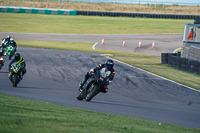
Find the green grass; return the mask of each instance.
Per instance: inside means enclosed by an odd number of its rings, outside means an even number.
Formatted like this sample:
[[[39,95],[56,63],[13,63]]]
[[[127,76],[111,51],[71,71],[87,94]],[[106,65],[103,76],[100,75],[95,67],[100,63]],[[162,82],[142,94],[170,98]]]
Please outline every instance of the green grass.
[[[151,133],[195,133],[200,132],[200,130],[167,124],[160,123],[162,124],[160,126],[158,122],[153,122],[141,119],[116,115],[97,112],[88,111],[49,103],[31,100],[27,100],[17,97],[0,94],[0,124],[1,124],[0,128],[0,132],[5,133],[10,133],[8,132],[17,133],[55,133],[59,132],[68,133],[95,133],[93,132],[100,133],[142,133],[146,132]]]
[[[84,16],[52,15],[30,14],[5,13],[0,13],[0,19],[1,17],[0,26],[1,24],[0,32],[8,32],[31,33],[53,33],[76,34],[135,34],[158,33],[183,33],[184,29],[185,23],[191,23],[194,21],[192,20],[168,19],[154,19],[140,18],[118,17],[110,17],[88,16]]]
[[[38,41],[22,40],[16,40],[18,46],[23,47],[41,48],[52,49],[64,50],[77,51],[86,52],[90,52],[94,51],[92,49],[92,45],[91,43],[77,42],[65,42],[49,41]]]

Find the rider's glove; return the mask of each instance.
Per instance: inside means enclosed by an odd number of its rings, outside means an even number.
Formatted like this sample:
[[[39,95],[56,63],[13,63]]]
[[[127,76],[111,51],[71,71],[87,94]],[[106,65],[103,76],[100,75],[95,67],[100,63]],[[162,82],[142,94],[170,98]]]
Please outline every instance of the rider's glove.
[[[94,74],[94,69],[92,69],[88,72],[91,74]]]
[[[109,81],[109,84],[113,84],[113,81]]]

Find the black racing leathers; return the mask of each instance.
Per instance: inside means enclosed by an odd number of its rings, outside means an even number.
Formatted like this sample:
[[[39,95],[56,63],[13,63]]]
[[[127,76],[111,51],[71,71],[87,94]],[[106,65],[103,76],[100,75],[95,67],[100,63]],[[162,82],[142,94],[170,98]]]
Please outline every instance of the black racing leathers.
[[[92,73],[94,73],[98,70],[102,70],[100,69],[105,68],[107,69],[106,64],[99,64],[98,66],[90,70],[93,70],[88,72],[87,72],[83,80],[82,82],[81,80],[80,87],[81,89],[82,87],[88,79],[89,78],[91,77]],[[115,70],[112,68],[111,70],[107,70],[111,72],[109,76],[108,75],[109,81],[113,81],[113,79],[115,75]]]
[[[102,68],[106,68],[107,69],[106,64],[100,64],[95,68],[94,69],[94,74],[97,70],[101,70]],[[113,69],[107,71],[110,71],[111,73],[108,78],[109,78],[109,81],[113,81],[113,79],[115,75],[115,70],[112,68]]]
[[[5,46],[4,44],[4,47],[8,47],[6,46],[10,43],[10,39],[8,38],[3,38],[2,41],[5,40],[6,44]]]

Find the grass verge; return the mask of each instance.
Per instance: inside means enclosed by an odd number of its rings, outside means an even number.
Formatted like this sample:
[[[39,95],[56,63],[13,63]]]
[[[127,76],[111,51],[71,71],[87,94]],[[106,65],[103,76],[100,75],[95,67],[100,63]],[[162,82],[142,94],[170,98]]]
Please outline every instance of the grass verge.
[[[159,19],[141,18],[119,17],[111,17],[89,16],[79,16],[57,15],[52,15],[30,14],[4,13],[0,13],[0,17],[1,19],[0,23],[1,27],[0,32],[7,32],[30,33],[51,33],[74,34],[145,34],[168,33],[183,33],[184,29],[185,23],[193,23],[193,20],[168,19]]]
[[[60,132],[69,133],[94,133],[92,132],[101,133],[134,133],[132,132],[138,133],[142,133],[146,132],[151,133],[179,133],[177,132],[186,133],[196,133],[200,131],[199,129],[195,129],[182,127],[173,125],[154,122],[149,121],[135,118],[121,116],[110,114],[89,111],[67,107],[65,106],[53,104],[50,103],[24,99],[8,95],[0,94],[0,118],[1,116],[0,122],[1,126],[0,127],[0,132],[5,133],[11,132],[18,133],[53,133],[57,132],[62,133]]]

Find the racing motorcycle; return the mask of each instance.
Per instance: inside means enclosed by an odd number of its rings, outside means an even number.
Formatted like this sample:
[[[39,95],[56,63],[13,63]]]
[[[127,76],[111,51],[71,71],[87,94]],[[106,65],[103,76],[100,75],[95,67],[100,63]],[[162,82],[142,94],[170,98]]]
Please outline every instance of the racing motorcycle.
[[[15,88],[16,86],[17,88],[17,84],[20,82],[21,78],[20,73],[22,71],[22,67],[21,63],[15,62],[13,63],[12,63],[10,68],[9,69],[9,76],[10,80]]]
[[[0,55],[0,70],[3,68],[1,67],[5,65],[4,64],[5,60],[4,60],[3,56]]]
[[[109,85],[109,77],[108,79],[109,73],[106,73],[104,68],[100,70],[97,70],[86,82],[82,88],[83,89],[79,89],[79,91],[77,95],[77,99],[80,100],[86,99],[87,102],[88,100],[88,102],[95,96],[100,92],[103,92],[105,88],[106,89],[107,89],[107,85]]]
[[[6,55],[6,48],[8,41],[7,41],[4,39],[3,39],[0,45],[0,53],[4,55]]]
[[[1,43],[1,45],[6,47],[8,45],[8,41],[5,40],[7,39],[3,39]]]
[[[11,60],[12,57],[15,53],[15,48],[11,45],[10,44],[7,48],[7,55],[9,56],[9,60]]]

